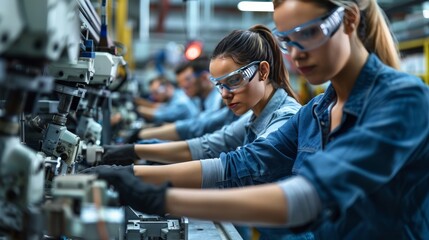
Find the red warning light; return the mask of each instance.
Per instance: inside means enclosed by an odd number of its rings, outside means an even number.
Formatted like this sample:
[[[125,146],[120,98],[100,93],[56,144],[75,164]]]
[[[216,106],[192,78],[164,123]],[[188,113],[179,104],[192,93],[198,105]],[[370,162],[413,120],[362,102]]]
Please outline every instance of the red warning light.
[[[198,41],[191,41],[187,46],[185,52],[185,57],[186,59],[191,61],[197,58],[202,54],[202,50],[203,46],[202,47],[202,42]]]

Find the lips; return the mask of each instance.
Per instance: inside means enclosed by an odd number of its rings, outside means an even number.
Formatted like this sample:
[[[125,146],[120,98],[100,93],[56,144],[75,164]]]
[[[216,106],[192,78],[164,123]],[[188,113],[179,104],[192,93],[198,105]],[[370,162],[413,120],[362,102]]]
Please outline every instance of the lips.
[[[230,103],[232,104],[228,104],[228,107],[231,109],[237,108],[235,107],[239,104],[237,103]]]
[[[300,73],[304,75],[311,73],[315,68],[315,66],[307,66],[303,67],[299,67],[297,68]]]

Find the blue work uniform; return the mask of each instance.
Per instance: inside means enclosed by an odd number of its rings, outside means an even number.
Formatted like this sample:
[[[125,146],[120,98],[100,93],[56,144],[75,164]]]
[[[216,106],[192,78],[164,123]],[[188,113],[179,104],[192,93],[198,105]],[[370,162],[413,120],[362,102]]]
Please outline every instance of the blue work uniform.
[[[156,110],[154,114],[153,121],[155,123],[174,122],[181,119],[186,119],[194,117],[200,112],[197,107],[181,89],[175,89],[174,93],[170,100],[166,103],[162,103]]]
[[[180,120],[175,122],[175,127],[180,139],[184,140],[199,137],[207,133],[211,133],[219,129],[223,126],[228,124],[240,118],[227,108],[223,106],[221,94],[220,95],[216,88],[213,88],[206,98],[199,102],[200,107],[202,111],[198,115],[197,117],[190,119]]]
[[[235,115],[229,108],[223,106],[223,108],[213,111],[207,114],[200,115],[196,118],[177,121],[175,123],[176,130],[181,140],[183,140],[200,137],[207,133],[211,133],[221,128],[222,126],[227,125],[239,119],[239,116]]]

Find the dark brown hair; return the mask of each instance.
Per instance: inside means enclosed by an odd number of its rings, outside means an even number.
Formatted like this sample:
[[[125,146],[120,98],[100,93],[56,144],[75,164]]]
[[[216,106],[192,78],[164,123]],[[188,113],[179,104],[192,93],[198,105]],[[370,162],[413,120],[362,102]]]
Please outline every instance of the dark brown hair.
[[[270,66],[270,72],[268,79],[274,88],[284,88],[288,95],[296,99],[298,99],[291,86],[289,80],[289,75],[284,62],[283,55],[279,47],[277,42],[269,29],[262,25],[256,25],[247,30],[235,30],[221,40],[214,50],[211,58],[214,59],[220,57],[230,57],[237,65],[245,65],[255,61],[267,61]]]

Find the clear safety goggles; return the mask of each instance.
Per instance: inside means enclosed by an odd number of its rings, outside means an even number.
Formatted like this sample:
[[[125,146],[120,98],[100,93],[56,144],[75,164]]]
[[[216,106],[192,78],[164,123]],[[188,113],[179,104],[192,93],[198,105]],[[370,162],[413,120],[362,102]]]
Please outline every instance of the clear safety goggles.
[[[221,94],[224,88],[230,92],[233,92],[249,83],[255,76],[259,67],[259,63],[262,61],[254,61],[230,73],[220,77],[216,78],[210,76],[210,80],[216,87]]]
[[[317,48],[321,46],[327,42],[337,31],[341,25],[344,15],[344,7],[339,7],[323,16],[315,19],[296,27],[293,29],[288,31],[280,32],[275,29],[274,28],[273,33],[276,37],[283,52],[287,54],[291,49],[289,48],[294,47],[301,51],[309,51]]]

